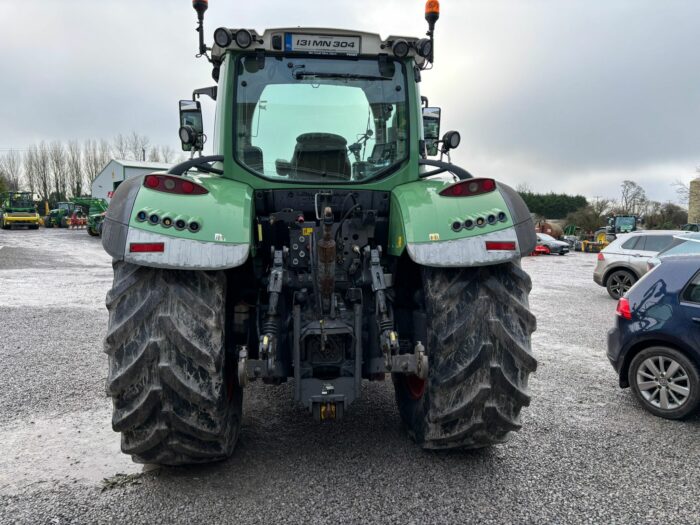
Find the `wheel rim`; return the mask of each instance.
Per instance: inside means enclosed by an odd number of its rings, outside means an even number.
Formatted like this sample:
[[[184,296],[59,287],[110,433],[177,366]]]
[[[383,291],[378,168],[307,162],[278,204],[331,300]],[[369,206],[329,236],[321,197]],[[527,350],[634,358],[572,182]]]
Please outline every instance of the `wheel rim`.
[[[414,400],[418,400],[424,396],[426,385],[426,380],[422,379],[415,375],[411,375],[406,378],[406,384],[409,396]]]
[[[626,273],[616,273],[611,276],[611,280],[610,287],[611,291],[620,296],[624,295],[633,285],[633,281],[630,275]]]
[[[636,378],[638,389],[645,401],[656,408],[663,410],[675,410],[683,406],[691,396],[690,380],[687,372],[680,363],[666,356],[657,355],[649,358],[641,363],[637,371]]]

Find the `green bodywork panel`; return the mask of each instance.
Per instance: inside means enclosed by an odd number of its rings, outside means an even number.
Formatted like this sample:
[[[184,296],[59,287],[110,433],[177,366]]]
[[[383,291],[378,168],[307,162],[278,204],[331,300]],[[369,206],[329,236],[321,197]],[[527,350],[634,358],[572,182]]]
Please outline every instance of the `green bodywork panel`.
[[[468,197],[443,197],[438,193],[452,183],[435,180],[422,180],[399,186],[393,190],[391,203],[388,250],[391,255],[400,256],[408,243],[432,243],[467,238],[510,228],[513,224],[506,202],[498,190],[486,194]],[[492,225],[486,224],[482,227],[477,226],[470,230],[464,229],[456,233],[452,228],[453,221],[463,221],[470,218],[475,221],[479,217],[487,218],[490,213],[496,215],[500,212],[506,212],[506,221],[499,221]]]
[[[409,154],[407,160],[390,173],[364,182],[297,182],[267,179],[248,170],[237,162],[234,155],[234,131],[235,91],[234,64],[239,55],[229,51],[221,66],[216,113],[216,128],[213,134],[214,154],[225,157],[216,167],[223,170],[223,175],[198,175],[192,170],[185,177],[205,187],[210,192],[205,195],[176,195],[141,187],[135,201],[129,227],[173,237],[209,242],[217,242],[237,244],[248,243],[254,247],[253,236],[255,223],[253,197],[255,191],[277,189],[325,189],[379,191],[392,192],[391,203],[388,253],[400,257],[408,243],[432,243],[476,236],[513,227],[508,207],[499,191],[472,197],[441,197],[438,192],[452,183],[439,180],[422,180],[419,176],[425,169],[419,165],[423,125],[419,84],[412,81],[411,60],[406,61],[409,80],[407,84],[408,108]],[[137,220],[136,215],[142,210],[164,217],[191,219],[196,218],[201,224],[201,230],[194,233],[186,229],[181,231]],[[501,212],[507,213],[507,220],[455,232],[452,228],[453,222]]]
[[[251,243],[253,217],[252,212],[252,189],[246,185],[226,178],[209,175],[187,175],[186,178],[206,188],[210,192],[203,195],[182,195],[166,193],[141,187],[135,201],[129,227],[168,236],[199,241],[235,244],[244,244]],[[194,219],[202,226],[198,232],[192,232],[187,229],[179,231],[173,227],[165,228],[161,224],[154,225],[136,220],[136,216],[140,210],[145,210],[148,214],[155,212],[162,218],[169,217],[174,221],[181,218],[188,222]]]

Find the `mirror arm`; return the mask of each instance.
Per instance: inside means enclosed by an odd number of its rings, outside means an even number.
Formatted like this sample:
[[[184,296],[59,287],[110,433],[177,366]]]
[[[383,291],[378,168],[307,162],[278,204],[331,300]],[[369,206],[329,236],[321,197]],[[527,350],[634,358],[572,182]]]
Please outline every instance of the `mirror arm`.
[[[429,159],[419,159],[419,165],[438,167],[439,169],[424,173],[419,174],[419,178],[423,178],[438,174],[447,171],[452,173],[462,180],[473,178],[473,175],[466,170],[450,163]]]
[[[210,86],[210,87],[195,89],[192,95],[192,100],[194,100],[200,96],[203,95],[209,96],[212,100],[216,101],[218,93],[218,86]]]
[[[190,169],[195,168],[201,171],[218,174],[223,174],[223,170],[220,170],[207,165],[216,162],[223,162],[225,156],[221,155],[213,155],[211,156],[205,156],[197,157],[173,166],[167,173],[171,175],[181,175]]]

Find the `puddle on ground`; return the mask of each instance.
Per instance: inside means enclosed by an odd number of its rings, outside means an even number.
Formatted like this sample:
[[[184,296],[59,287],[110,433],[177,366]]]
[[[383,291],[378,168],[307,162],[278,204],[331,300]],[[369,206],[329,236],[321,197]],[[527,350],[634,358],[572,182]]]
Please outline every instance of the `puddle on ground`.
[[[111,411],[95,411],[72,414],[56,418],[38,419],[12,423],[10,427],[0,429],[0,493],[19,493],[57,483],[79,483],[99,485],[104,478],[111,478],[118,474],[130,475],[142,472],[144,466],[133,463],[129,457],[120,451],[120,436],[111,429]]]

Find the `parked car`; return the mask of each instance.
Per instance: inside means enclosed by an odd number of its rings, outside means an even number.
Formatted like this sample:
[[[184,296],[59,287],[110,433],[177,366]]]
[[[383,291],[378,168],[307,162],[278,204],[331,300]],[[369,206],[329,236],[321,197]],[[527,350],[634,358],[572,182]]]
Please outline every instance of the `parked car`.
[[[700,233],[685,232],[675,237],[669,246],[647,262],[647,266],[648,270],[661,263],[664,258],[668,256],[674,256],[678,255],[685,256],[700,256]]]
[[[681,419],[694,413],[700,406],[700,257],[670,256],[648,273],[618,301],[616,326],[608,332],[608,357],[619,377],[619,383],[622,388],[630,387],[645,409],[658,416],[671,419]]]
[[[619,299],[648,271],[647,262],[671,244],[674,236],[684,232],[678,230],[648,230],[625,234],[618,234],[616,239],[612,242],[598,254],[598,259],[593,278],[596,283],[606,288],[610,296],[614,299]]]
[[[537,241],[538,245],[547,247],[549,249],[549,253],[552,254],[566,255],[570,250],[570,246],[568,242],[560,241],[551,236],[547,234],[537,233]]]

